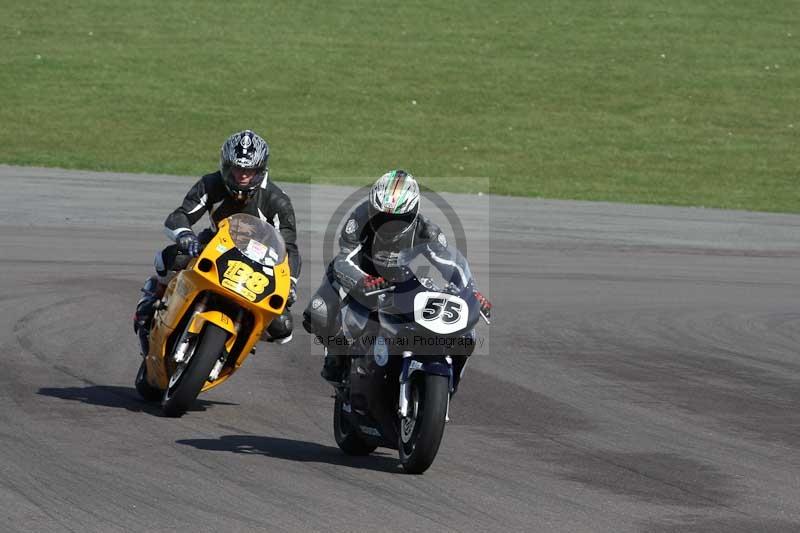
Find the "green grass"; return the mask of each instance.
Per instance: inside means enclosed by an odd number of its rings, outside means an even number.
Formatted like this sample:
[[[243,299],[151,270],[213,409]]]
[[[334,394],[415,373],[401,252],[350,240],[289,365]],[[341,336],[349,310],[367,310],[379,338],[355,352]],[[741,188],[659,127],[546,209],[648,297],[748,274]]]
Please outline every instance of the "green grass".
[[[272,146],[271,173],[278,181],[377,175],[399,165],[420,176],[490,178],[493,193],[568,198],[800,212],[800,45],[796,0],[774,0],[766,4],[744,0],[584,0],[564,1],[474,0],[383,2],[378,0],[230,2],[187,0],[180,2],[90,0],[32,3],[0,0],[0,163],[196,175],[215,168],[220,143],[230,132],[247,127],[263,133]]]

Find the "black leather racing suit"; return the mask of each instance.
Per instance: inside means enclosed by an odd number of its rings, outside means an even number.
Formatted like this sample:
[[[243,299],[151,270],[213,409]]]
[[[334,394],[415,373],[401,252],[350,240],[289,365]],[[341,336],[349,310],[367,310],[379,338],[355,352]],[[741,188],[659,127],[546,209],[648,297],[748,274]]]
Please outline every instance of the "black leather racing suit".
[[[203,232],[198,236],[202,244],[209,242],[217,230],[217,224],[222,220],[236,213],[246,213],[257,217],[273,225],[281,234],[285,242],[292,281],[296,284],[301,268],[301,260],[296,242],[296,226],[294,210],[290,200],[283,190],[266,177],[254,194],[244,202],[239,202],[232,198],[225,187],[221,172],[217,171],[206,175],[196,182],[186,195],[181,205],[168,216],[165,222],[165,232],[170,239],[174,241],[184,232],[191,231],[191,227],[200,220],[205,212],[209,214],[211,229]],[[164,279],[170,270],[175,269],[178,252],[177,243],[157,253],[155,259],[155,268],[160,278]],[[272,322],[267,330],[271,337],[286,339],[290,337],[293,328],[291,314],[287,306],[283,314]]]
[[[340,311],[343,298],[367,275],[380,276],[394,265],[398,252],[424,244],[441,257],[446,255],[447,240],[439,227],[421,214],[417,218],[416,227],[399,242],[387,243],[379,241],[369,223],[369,208],[366,200],[351,213],[340,234],[340,251],[328,266],[322,282],[303,314],[303,325],[308,332],[319,337],[330,355],[345,355],[341,342],[330,342],[341,335]],[[474,343],[454,360],[456,372],[460,372],[466,359],[474,350]]]

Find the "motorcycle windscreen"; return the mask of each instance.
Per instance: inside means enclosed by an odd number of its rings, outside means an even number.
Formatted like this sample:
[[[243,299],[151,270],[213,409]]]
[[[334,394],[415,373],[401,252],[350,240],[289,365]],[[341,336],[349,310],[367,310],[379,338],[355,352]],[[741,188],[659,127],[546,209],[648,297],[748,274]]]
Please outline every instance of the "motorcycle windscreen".
[[[237,213],[228,218],[229,224],[228,231],[236,247],[245,256],[258,264],[271,267],[280,264],[285,258],[287,253],[285,243],[281,235],[273,226],[257,217],[243,213]]]
[[[458,250],[435,243],[422,245],[400,253],[395,271],[389,274],[398,288],[394,296],[394,306],[405,311],[413,309],[413,320],[431,333],[441,335],[456,335],[474,326],[478,319],[473,293],[474,282],[467,260]]]
[[[386,272],[380,272],[384,277],[392,283],[399,284],[416,279],[422,286],[432,291],[457,293],[467,287],[474,286],[473,277],[466,259],[458,250],[450,246],[443,246],[438,243],[428,243],[405,250],[398,254],[396,264],[386,268]]]

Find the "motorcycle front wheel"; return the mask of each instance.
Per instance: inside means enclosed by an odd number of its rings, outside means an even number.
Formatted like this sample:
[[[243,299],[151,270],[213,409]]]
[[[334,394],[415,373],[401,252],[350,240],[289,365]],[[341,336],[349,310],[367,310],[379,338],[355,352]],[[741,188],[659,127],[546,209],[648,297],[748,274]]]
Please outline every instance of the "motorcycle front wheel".
[[[135,388],[142,398],[147,401],[156,401],[162,398],[163,392],[159,389],[151,386],[147,381],[147,373],[146,362],[143,360],[138,371],[135,381]]]
[[[418,373],[412,376],[408,416],[400,419],[400,427],[398,445],[400,460],[405,472],[412,474],[421,474],[429,468],[436,456],[442,439],[446,419],[449,390],[449,379],[444,376]]]
[[[206,381],[214,365],[223,351],[228,334],[225,330],[211,323],[207,323],[199,337],[191,355],[185,363],[180,363],[171,377],[167,390],[163,394],[162,408],[164,415],[170,417],[179,417],[183,415],[195,400]]]

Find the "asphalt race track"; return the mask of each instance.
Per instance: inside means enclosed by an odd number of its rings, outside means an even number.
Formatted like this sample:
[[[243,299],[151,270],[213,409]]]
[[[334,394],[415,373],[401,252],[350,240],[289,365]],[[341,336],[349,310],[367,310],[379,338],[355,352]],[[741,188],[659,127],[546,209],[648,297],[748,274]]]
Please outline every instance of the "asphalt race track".
[[[112,174],[0,167],[0,347],[0,531],[335,531],[800,532],[800,216],[725,211],[450,195],[442,196],[461,218],[473,271],[495,306],[492,326],[480,325],[483,342],[468,369],[435,463],[422,477],[402,474],[390,449],[359,460],[342,455],[333,441],[331,389],[318,377],[322,351],[298,325],[294,342],[280,348],[263,344],[234,378],[208,394],[182,419],[163,418],[158,407],[142,402],[131,385],[140,360],[130,322],[139,287],[151,271],[153,252],[167,244],[160,225],[191,185],[192,178]],[[334,213],[353,188],[286,185],[297,212],[304,263],[297,317],[322,276],[324,235]],[[444,226],[446,217],[428,202],[426,211]]]

